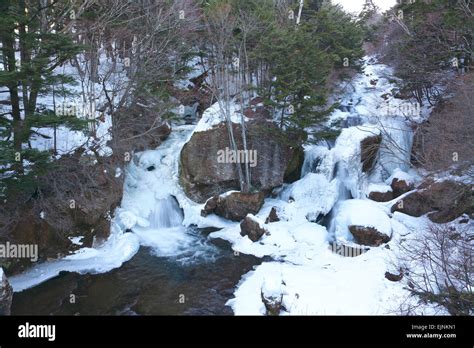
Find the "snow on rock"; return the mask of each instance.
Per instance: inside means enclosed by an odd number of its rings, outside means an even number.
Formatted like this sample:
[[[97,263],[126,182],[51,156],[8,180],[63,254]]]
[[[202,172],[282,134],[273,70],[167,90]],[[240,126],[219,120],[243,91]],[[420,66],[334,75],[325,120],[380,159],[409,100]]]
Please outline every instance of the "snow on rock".
[[[340,202],[335,209],[334,218],[331,232],[335,235],[336,239],[344,241],[353,241],[354,239],[349,230],[349,226],[359,226],[375,228],[377,231],[390,237],[392,233],[391,221],[386,212],[376,203],[369,200],[359,200],[353,199]]]
[[[325,250],[328,246],[328,234],[325,227],[308,221],[305,215],[297,211],[299,210],[294,204],[297,202],[289,203],[276,199],[267,199],[263,207],[256,216],[262,222],[274,206],[279,210],[281,221],[263,225],[268,232],[268,234],[262,236],[258,242],[254,243],[249,239],[240,235],[240,227],[238,223],[234,223],[227,227],[219,231],[210,234],[210,238],[220,238],[228,241],[232,244],[232,248],[236,251],[257,256],[258,257],[271,256],[277,259],[283,258],[288,261],[298,264],[304,263],[308,260],[314,258],[321,250]]]
[[[392,183],[393,179],[403,180],[404,181],[408,184],[412,184],[416,181],[414,176],[412,174],[408,174],[408,173],[404,171],[399,168],[397,168],[393,171],[392,175],[384,182],[389,185]]]
[[[367,190],[368,193],[373,192],[379,192],[383,193],[384,192],[388,192],[392,191],[392,189],[390,185],[386,184],[370,183]]]
[[[82,239],[85,237],[81,236],[78,236],[74,237],[69,237],[69,241],[70,240],[72,244],[81,246],[83,244]]]
[[[225,116],[222,112],[218,102],[216,102],[204,111],[202,116],[193,132],[202,132],[207,130],[225,121]],[[240,106],[233,102],[231,102],[230,105],[231,122],[241,124],[241,119]],[[248,120],[244,115],[244,120],[248,122]]]

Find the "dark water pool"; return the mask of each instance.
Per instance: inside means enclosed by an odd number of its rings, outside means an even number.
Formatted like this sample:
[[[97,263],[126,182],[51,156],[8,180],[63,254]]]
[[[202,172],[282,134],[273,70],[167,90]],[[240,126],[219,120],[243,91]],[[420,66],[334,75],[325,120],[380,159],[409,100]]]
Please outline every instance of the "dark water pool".
[[[154,256],[149,248],[143,248],[128,262],[121,267],[105,274],[89,275],[81,275],[74,273],[62,273],[57,277],[35,287],[15,294],[13,298],[12,315],[232,315],[232,309],[224,304],[230,299],[242,275],[253,269],[261,260],[252,256],[240,254],[236,256],[227,243],[217,240],[217,251],[214,257],[183,265],[174,258]],[[70,302],[74,296],[75,303]]]

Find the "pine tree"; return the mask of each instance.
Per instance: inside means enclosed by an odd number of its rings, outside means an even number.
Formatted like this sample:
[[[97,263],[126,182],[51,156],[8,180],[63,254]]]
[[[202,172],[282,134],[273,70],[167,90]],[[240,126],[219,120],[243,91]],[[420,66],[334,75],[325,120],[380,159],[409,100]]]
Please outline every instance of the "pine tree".
[[[298,25],[292,20],[282,24],[274,22],[267,36],[262,36],[256,55],[269,66],[270,76],[266,85],[261,88],[261,92],[265,97],[267,105],[271,106],[278,116],[280,127],[298,133],[308,128],[320,125],[333,107],[327,105],[327,80],[332,70],[343,68],[342,62],[346,59],[351,62],[352,67],[357,67],[357,62],[363,55],[362,45],[363,39],[363,31],[359,24],[339,7],[321,2],[310,3],[303,11],[302,22]]]
[[[80,47],[73,42],[67,34],[62,32],[64,25],[64,13],[53,2],[43,6],[43,2],[27,2],[23,0],[5,0],[0,3],[0,40],[2,44],[1,61],[3,68],[0,72],[0,86],[7,87],[8,105],[0,116],[0,153],[0,175],[2,179],[0,189],[4,195],[7,189],[13,192],[19,189],[35,190],[35,177],[43,172],[51,160],[50,154],[31,148],[29,142],[32,136],[42,136],[40,132],[35,131],[34,128],[49,127],[56,127],[63,124],[76,129],[83,129],[86,123],[73,115],[59,115],[53,110],[45,108],[38,108],[38,98],[43,94],[51,94],[54,88],[58,96],[68,94],[67,84],[72,83],[71,78],[57,73],[55,69],[80,52]]]

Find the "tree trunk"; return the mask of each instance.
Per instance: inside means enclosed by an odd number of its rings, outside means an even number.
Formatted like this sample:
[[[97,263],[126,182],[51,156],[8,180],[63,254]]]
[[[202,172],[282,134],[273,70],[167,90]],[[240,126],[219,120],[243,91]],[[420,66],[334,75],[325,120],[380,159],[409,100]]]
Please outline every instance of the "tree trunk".
[[[11,80],[8,85],[12,110],[12,117],[13,139],[14,151],[21,154],[23,134],[23,127],[20,108],[20,100],[18,92],[18,86],[16,80]],[[1,33],[3,57],[8,72],[14,74],[16,71],[16,65],[13,26],[10,31]],[[23,173],[23,165],[20,157],[20,161],[15,160],[13,168],[17,173]],[[17,157],[16,153],[14,157]]]

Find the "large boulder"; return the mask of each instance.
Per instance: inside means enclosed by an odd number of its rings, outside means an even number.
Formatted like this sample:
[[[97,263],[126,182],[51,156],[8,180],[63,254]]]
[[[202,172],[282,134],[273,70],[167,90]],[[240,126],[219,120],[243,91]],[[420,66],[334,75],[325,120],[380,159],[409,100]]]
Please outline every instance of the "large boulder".
[[[225,124],[221,123],[204,131],[195,132],[181,150],[180,159],[180,182],[187,195],[196,202],[203,203],[210,197],[231,190],[236,190],[240,188],[236,168],[236,164],[231,161],[222,161],[221,153],[230,149],[228,132]],[[277,126],[271,122],[254,120],[246,123],[248,150],[255,156],[255,160],[250,163],[251,181],[252,186],[259,191],[270,192],[274,188],[281,185],[286,181],[292,182],[300,178],[301,167],[304,160],[304,153],[301,147],[290,145],[289,141],[293,140],[292,145],[301,143],[302,136],[290,135],[282,133]],[[240,125],[233,123],[233,130],[239,151],[243,149]]]
[[[231,192],[230,193],[212,197],[206,203],[201,213],[202,216],[206,216],[213,213],[217,215],[233,221],[240,221],[245,218],[249,214],[257,214],[263,205],[265,196],[262,192],[253,193]]]
[[[10,312],[13,294],[13,290],[7,279],[5,274],[4,273],[2,268],[0,266],[0,315],[10,315]]]
[[[445,223],[453,220],[465,213],[472,217],[474,213],[474,203],[473,186],[453,181],[444,181],[428,184],[421,184],[419,190],[409,194],[394,204],[391,209],[392,212],[398,211],[408,215],[418,217],[423,215],[429,213],[428,218],[435,223]]]
[[[352,225],[348,227],[355,240],[358,244],[370,246],[379,246],[384,243],[386,243],[390,240],[390,236],[384,233],[378,231],[376,228],[368,226],[362,226]]]
[[[257,220],[254,216],[249,214],[240,224],[241,232],[240,234],[243,236],[248,236],[251,241],[254,242],[258,241],[264,234],[268,233],[265,228],[261,226],[260,221]]]

